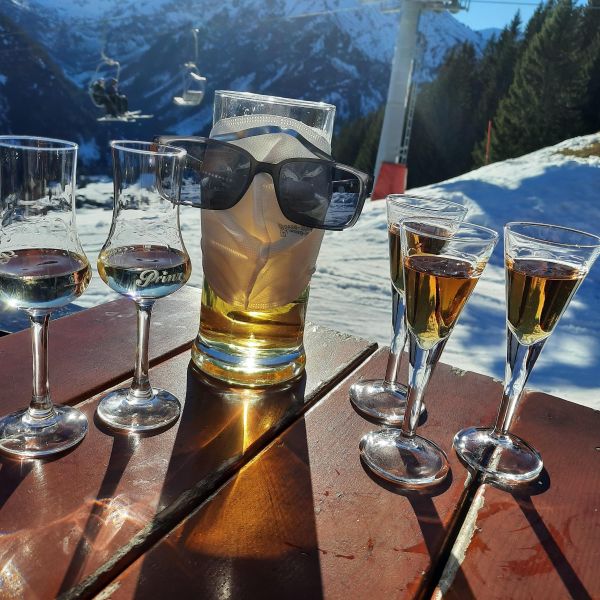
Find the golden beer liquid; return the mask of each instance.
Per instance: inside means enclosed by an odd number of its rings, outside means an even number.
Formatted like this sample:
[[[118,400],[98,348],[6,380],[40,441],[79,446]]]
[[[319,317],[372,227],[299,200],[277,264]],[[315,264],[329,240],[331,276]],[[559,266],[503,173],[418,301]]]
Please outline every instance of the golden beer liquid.
[[[202,294],[199,333],[192,347],[192,360],[196,366],[209,375],[233,384],[255,387],[277,384],[295,378],[303,372],[305,361],[303,342],[304,323],[309,292],[308,285],[296,300],[286,305],[264,310],[245,310],[231,304],[220,298],[205,279]],[[204,351],[203,346],[234,358],[234,362],[218,358],[215,353]]]

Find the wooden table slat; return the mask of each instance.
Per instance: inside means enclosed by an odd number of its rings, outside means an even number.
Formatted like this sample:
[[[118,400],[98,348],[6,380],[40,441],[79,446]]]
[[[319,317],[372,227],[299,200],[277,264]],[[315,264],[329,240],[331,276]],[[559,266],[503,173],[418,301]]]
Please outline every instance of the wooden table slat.
[[[134,301],[124,298],[49,322],[49,367],[51,395],[56,404],[74,404],[133,375],[137,329]],[[190,346],[197,332],[199,320],[200,290],[185,287],[174,294],[158,301],[155,305],[151,322],[149,354],[152,365]],[[5,378],[0,396],[0,415],[28,406],[31,396],[32,374],[31,336],[28,330],[2,337],[0,345],[0,360],[4,373],[10,373],[10,377]]]
[[[600,572],[598,565],[600,548],[600,412],[541,393],[530,393],[520,407],[513,430],[533,445],[541,454],[546,468],[539,481],[525,489],[510,493],[487,484],[479,488],[470,517],[465,522],[459,538],[463,548],[446,568],[447,572],[434,597],[456,600],[485,597],[490,600],[510,598],[514,600],[571,598],[585,600],[600,598]]]
[[[375,350],[375,344],[320,328],[309,326],[306,333],[307,367],[305,378],[286,387],[263,392],[225,386],[208,381],[191,368],[188,350],[158,364],[149,372],[153,384],[167,389],[179,397],[183,405],[182,417],[174,427],[155,435],[114,435],[94,424],[81,444],[71,452],[52,461],[19,463],[4,459],[0,469],[0,562],[5,567],[0,581],[0,596],[26,598],[70,597],[90,593],[143,552],[155,537],[160,538],[301,413]],[[93,424],[97,397],[79,404]]]
[[[381,376],[385,369],[387,351],[381,350],[317,404],[213,496],[119,576],[106,590],[106,596],[115,600],[135,598],[250,598],[295,600],[389,598],[419,598],[426,590],[464,496],[467,473],[451,453],[452,478],[434,495],[403,494],[368,475],[359,460],[358,445],[361,435],[375,427],[355,413],[348,402],[348,388],[355,379]],[[465,414],[478,421],[491,419],[500,386],[488,378],[438,365],[427,394],[429,417],[419,432],[430,437],[448,451],[454,432],[464,425]]]

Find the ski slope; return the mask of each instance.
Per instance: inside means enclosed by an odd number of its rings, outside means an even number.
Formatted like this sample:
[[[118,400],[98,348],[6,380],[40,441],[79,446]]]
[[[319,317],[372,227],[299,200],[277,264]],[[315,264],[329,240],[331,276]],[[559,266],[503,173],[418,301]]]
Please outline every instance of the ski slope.
[[[420,194],[446,198],[463,203],[469,208],[467,220],[500,230],[507,221],[524,220],[565,225],[600,234],[600,157],[578,158],[562,154],[560,150],[584,148],[600,140],[600,134],[572,139],[518,158],[489,165],[456,178],[412,191]],[[308,316],[311,321],[385,344],[389,343],[390,325],[390,293],[385,202],[368,202],[358,224],[351,230],[326,234],[312,282]],[[591,271],[546,346],[534,370],[528,386],[598,409],[600,404],[600,313],[595,310],[600,303],[600,261]],[[458,323],[441,360],[457,367],[501,378],[504,372],[505,338],[504,278],[501,241]],[[90,260],[94,262],[110,226],[111,210],[85,207],[78,211],[79,232]],[[195,209],[183,208],[181,217],[183,236],[194,266],[190,285],[201,286],[200,215]],[[79,304],[89,306],[116,297],[96,275]],[[79,191],[79,195],[95,202],[111,203],[112,183],[100,180]],[[500,400],[482,398],[482,402]]]

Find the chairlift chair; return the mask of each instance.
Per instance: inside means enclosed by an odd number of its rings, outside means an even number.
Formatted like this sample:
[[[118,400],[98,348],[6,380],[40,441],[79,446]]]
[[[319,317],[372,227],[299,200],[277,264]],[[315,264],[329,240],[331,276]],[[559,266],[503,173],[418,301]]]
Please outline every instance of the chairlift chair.
[[[177,96],[173,98],[174,104],[178,106],[197,106],[202,102],[206,89],[206,78],[201,75],[194,62],[189,62],[184,65],[182,72],[183,84],[183,90],[181,96]]]
[[[109,57],[102,50],[101,59],[88,85],[88,93],[92,102],[96,107],[104,110],[107,113],[97,118],[97,121],[102,122],[118,121],[120,122],[131,123],[141,119],[148,119],[153,117],[153,115],[147,114],[142,114],[141,110],[136,110],[132,111],[128,109],[127,96],[119,92],[119,82],[121,66],[119,62]],[[112,101],[110,108],[106,100],[107,97],[105,83],[107,80],[114,91],[114,96],[108,96]]]
[[[98,101],[94,93],[94,86],[101,80],[106,81],[110,79],[114,79],[118,85],[121,67],[119,62],[107,56],[102,52],[100,61],[88,85],[88,93],[93,104],[98,108],[104,108],[104,104]]]

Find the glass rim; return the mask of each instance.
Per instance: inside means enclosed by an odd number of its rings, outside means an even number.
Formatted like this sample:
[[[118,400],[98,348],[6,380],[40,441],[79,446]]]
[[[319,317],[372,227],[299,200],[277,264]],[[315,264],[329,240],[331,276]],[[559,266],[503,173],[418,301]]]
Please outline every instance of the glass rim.
[[[53,151],[78,150],[78,145],[77,143],[66,140],[41,136],[17,135],[7,135],[0,135],[0,147],[22,150]],[[32,145],[13,143],[9,143],[12,141],[17,141],[19,140],[32,142],[36,140],[60,145],[58,145],[43,147]]]
[[[336,109],[335,105],[319,101],[312,101],[300,99],[295,99],[270,95],[264,95],[251,92],[246,92],[227,90],[215,90],[215,96],[234,98],[259,100],[268,104],[281,104],[291,106],[324,110],[331,111]]]
[[[112,140],[110,143],[111,148],[142,155],[154,156],[175,157],[182,158],[187,155],[187,151],[185,149],[170,145],[154,142],[135,140]],[[139,148],[136,148],[132,145],[145,146],[156,146],[169,149],[169,151],[163,152],[163,151]]]
[[[394,194],[390,194],[385,197],[386,205],[389,201],[390,204],[400,204],[398,200],[402,198],[410,198],[418,200],[436,201],[440,201],[446,204],[462,208],[465,212],[465,215],[468,211],[468,208],[462,204],[454,201],[441,198],[427,196],[415,194],[402,194],[396,193]],[[434,208],[423,208],[422,211],[435,212],[441,212],[442,208],[438,211]]]
[[[558,225],[524,221],[515,221],[506,223],[504,227],[505,231],[517,236],[536,242],[560,247],[583,248],[593,248],[600,247],[600,236],[577,229],[569,227]],[[522,226],[520,225],[539,227],[543,227],[555,230],[567,231],[573,233],[595,240],[595,243],[586,244],[559,242],[550,240],[546,240],[513,230],[513,226]]]
[[[445,241],[451,240],[461,242],[482,242],[489,243],[499,238],[499,233],[493,229],[480,225],[462,221],[450,237],[428,232],[424,233],[415,228],[408,225],[409,222],[424,224],[430,223],[435,224],[442,222],[455,221],[454,219],[441,217],[437,218],[426,218],[422,220],[414,217],[408,217],[400,221],[401,228],[412,233],[425,235],[437,239]],[[470,237],[456,237],[460,232],[461,228],[471,228],[488,234],[489,238],[478,237],[474,236]]]

